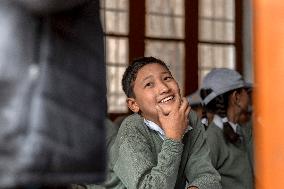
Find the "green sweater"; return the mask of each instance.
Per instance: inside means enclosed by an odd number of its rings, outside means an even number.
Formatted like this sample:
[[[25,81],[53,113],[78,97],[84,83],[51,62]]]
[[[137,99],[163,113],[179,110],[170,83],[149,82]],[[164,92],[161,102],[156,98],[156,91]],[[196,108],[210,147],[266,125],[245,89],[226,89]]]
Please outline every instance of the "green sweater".
[[[207,135],[207,140],[210,147],[210,154],[213,166],[217,169],[221,176],[221,183],[223,189],[253,189],[253,177],[251,165],[249,160],[249,156],[246,148],[244,144],[235,145],[230,143],[226,142],[223,134],[223,130],[216,125],[213,121],[206,131]]]
[[[254,170],[254,150],[253,146],[254,148],[253,137],[253,127],[252,118],[250,121],[243,125],[242,126],[244,134],[246,147],[248,151],[250,163],[253,170]]]
[[[184,188],[188,186],[196,186],[200,189],[213,189],[221,188],[220,183],[220,176],[211,164],[209,156],[209,150],[204,135],[204,127],[202,126],[195,113],[191,111],[190,116],[190,124],[193,129],[188,132],[184,137],[183,142],[177,142],[170,139],[163,140],[156,132],[150,129],[145,125],[142,117],[138,114],[134,114],[126,118],[123,122],[120,128],[115,141],[110,152],[109,172],[104,187],[100,186],[89,185],[88,188],[112,188],[121,189],[125,188],[132,189],[136,189],[141,188],[146,189],[150,188],[157,189],[163,189]]]

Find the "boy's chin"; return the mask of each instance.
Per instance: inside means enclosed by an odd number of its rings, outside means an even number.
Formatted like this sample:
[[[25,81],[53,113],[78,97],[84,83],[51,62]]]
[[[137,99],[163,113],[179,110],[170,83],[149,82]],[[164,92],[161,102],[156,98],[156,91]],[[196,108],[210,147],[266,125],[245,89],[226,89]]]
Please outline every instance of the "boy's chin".
[[[169,115],[172,109],[170,106],[163,106],[161,107],[162,109],[163,114],[167,116],[168,115]]]

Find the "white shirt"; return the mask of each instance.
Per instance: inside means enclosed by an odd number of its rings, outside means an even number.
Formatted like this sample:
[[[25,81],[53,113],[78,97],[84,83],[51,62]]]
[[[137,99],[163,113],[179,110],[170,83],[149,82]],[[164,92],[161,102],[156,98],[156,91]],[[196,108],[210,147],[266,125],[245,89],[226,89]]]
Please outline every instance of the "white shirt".
[[[215,114],[213,120],[213,121],[215,124],[217,126],[221,129],[223,130],[223,121],[221,117]],[[229,123],[233,129],[234,131],[235,132],[236,132],[238,124],[236,123],[229,122]]]
[[[150,129],[155,131],[159,133],[158,134],[164,141],[165,137],[165,133],[161,127],[155,123],[151,121],[144,118],[144,122],[149,129],[150,127]],[[190,130],[193,129],[190,125],[189,126],[186,131],[185,133],[186,133]]]

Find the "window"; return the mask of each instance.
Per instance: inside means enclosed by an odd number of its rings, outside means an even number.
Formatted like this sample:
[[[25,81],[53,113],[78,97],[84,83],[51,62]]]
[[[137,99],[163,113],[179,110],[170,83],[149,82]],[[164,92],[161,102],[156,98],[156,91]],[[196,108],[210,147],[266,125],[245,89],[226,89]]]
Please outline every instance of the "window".
[[[183,86],[184,84],[184,62],[185,58],[184,51],[184,37],[185,39],[184,30],[184,0],[146,0],[146,21],[145,52],[145,56],[154,56],[163,60],[168,64],[173,75],[180,85]]]
[[[127,112],[127,107],[125,102],[126,98],[121,86],[121,82],[122,76],[128,64],[128,35],[129,31],[128,26],[129,11],[128,0],[102,0],[101,3],[102,17],[102,21],[105,34],[106,68],[107,66],[107,89],[108,111],[113,113],[120,112]]]
[[[215,67],[227,67],[235,69],[241,72],[242,45],[241,40],[241,11],[242,1],[228,0],[145,0],[138,1],[119,0],[101,0],[101,6],[105,36],[107,76],[108,100],[108,109],[109,113],[117,114],[122,114],[128,111],[125,101],[126,97],[122,90],[121,83],[121,79],[127,65],[135,58],[143,56],[154,56],[163,60],[168,63],[174,76],[179,83],[183,95],[187,95],[195,91],[205,74]]]
[[[225,67],[233,69],[237,69],[237,51],[239,47],[237,33],[238,26],[236,23],[237,19],[235,15],[236,5],[234,0],[199,0],[199,25],[198,48],[198,62],[199,84],[203,78],[212,68],[216,68]]]

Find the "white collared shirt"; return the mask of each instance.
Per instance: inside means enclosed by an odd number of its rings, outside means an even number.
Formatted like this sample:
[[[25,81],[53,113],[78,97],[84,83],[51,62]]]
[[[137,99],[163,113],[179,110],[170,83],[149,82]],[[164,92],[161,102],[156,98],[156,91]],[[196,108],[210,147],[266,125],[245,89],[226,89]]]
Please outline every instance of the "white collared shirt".
[[[206,126],[208,126],[208,119],[206,118],[202,118],[201,121],[202,124]]]
[[[155,123],[151,121],[144,118],[144,122],[149,129],[150,127],[150,129],[155,131],[159,133],[158,134],[164,141],[165,139],[165,133],[161,127]],[[186,133],[190,130],[193,129],[190,125],[189,126],[185,133]]]
[[[215,124],[217,126],[221,129],[223,130],[223,122],[221,117],[215,114],[213,120],[213,121]],[[235,132],[236,132],[238,124],[236,123],[229,122],[229,123],[233,129],[234,131]]]

